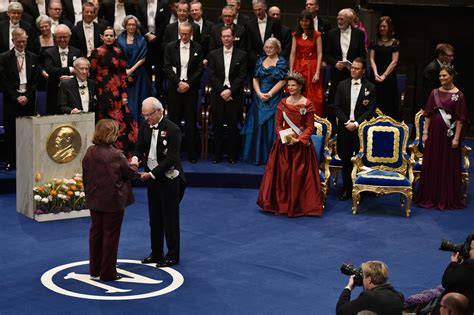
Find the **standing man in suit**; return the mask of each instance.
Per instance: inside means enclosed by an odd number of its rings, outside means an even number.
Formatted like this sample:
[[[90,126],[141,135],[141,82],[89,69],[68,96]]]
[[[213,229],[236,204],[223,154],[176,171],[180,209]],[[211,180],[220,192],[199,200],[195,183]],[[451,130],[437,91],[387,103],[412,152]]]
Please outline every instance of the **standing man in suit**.
[[[22,0],[21,2],[23,6],[24,11],[24,15],[26,13],[30,15],[33,19],[33,21],[37,21],[36,20],[39,16],[40,15],[46,15],[47,13],[47,9],[49,5],[49,0]]]
[[[282,49],[281,54],[284,58],[288,59],[291,51],[292,39],[292,32],[290,28],[286,26],[281,23],[281,37],[282,37],[281,42]],[[268,9],[268,15],[280,21],[281,22],[281,12],[280,8],[276,6],[273,6]]]
[[[197,114],[198,92],[202,70],[202,57],[201,46],[197,43],[191,40],[193,32],[191,23],[186,22],[179,24],[179,30],[180,40],[168,43],[165,49],[164,69],[168,80],[168,115],[171,121],[179,126],[183,117],[185,122],[185,136],[188,158],[191,163],[195,163],[198,155],[196,148],[196,132]]]
[[[100,4],[99,17],[105,19],[108,25],[113,26],[116,34],[119,35],[123,30],[124,32],[123,22],[126,16],[131,15],[136,16],[136,11],[134,5],[132,1],[124,0],[116,0],[110,1],[102,1]]]
[[[98,119],[97,100],[98,94],[98,89],[97,82],[91,79],[89,79],[90,63],[88,59],[83,57],[79,57],[73,61],[75,77],[61,81],[59,88],[58,99],[57,105],[61,114],[76,114],[84,112],[94,112],[96,117],[96,122]]]
[[[23,10],[23,6],[18,2],[10,2],[8,5],[8,9],[7,14],[9,19],[7,20],[0,21],[0,53],[8,51],[13,49],[14,45],[12,39],[12,31],[17,28],[21,28],[26,31],[30,38],[27,44],[28,45],[26,49],[31,52],[38,53],[40,48],[39,43],[38,37],[35,29],[32,25],[22,20]]]
[[[222,9],[222,22],[216,24],[212,27],[211,32],[210,41],[210,45],[209,49],[211,51],[222,46],[221,34],[221,30],[223,26],[228,26],[233,28],[234,32],[234,46],[242,50],[247,51],[248,49],[248,43],[247,38],[246,29],[243,25],[235,24],[234,21],[236,13],[235,9],[231,6],[227,6]]]
[[[310,12],[312,14],[314,23],[315,30],[319,31],[320,32],[322,37],[323,47],[325,47],[326,43],[326,38],[327,34],[331,28],[330,23],[318,16],[319,6],[319,0],[306,0],[306,10]]]
[[[231,26],[223,26],[221,32],[221,38],[223,46],[210,52],[209,57],[209,81],[212,87],[211,102],[211,113],[213,122],[214,144],[214,156],[213,163],[218,163],[222,160],[224,133],[223,125],[227,123],[228,135],[228,159],[231,164],[235,164],[238,157],[238,150],[240,143],[238,124],[242,113],[243,103],[243,84],[247,74],[247,56],[246,52],[234,47],[234,39],[235,35],[234,30]]]
[[[78,22],[82,20],[82,5],[86,2],[88,1],[85,0],[61,0],[63,10],[62,15],[63,17],[69,21],[74,25],[78,23]]]
[[[190,14],[192,18],[194,23],[198,25],[200,29],[201,40],[202,56],[206,57],[209,51],[210,40],[212,25],[213,27],[214,23],[210,21],[205,19],[202,17],[203,13],[202,7],[202,3],[196,0],[193,0],[190,5]],[[207,59],[204,63],[207,64]]]
[[[339,83],[336,94],[334,106],[334,111],[339,121],[337,129],[337,150],[342,162],[343,190],[340,200],[346,200],[352,197],[352,181],[351,177],[352,165],[351,158],[358,152],[360,147],[358,135],[358,127],[364,120],[368,120],[374,115],[376,104],[375,100],[376,96],[375,85],[364,78],[366,66],[366,62],[363,58],[359,57],[353,60],[350,71],[351,77]]]
[[[441,43],[436,46],[435,52],[437,57],[427,65],[423,71],[422,76],[422,98],[421,102],[414,114],[420,109],[424,108],[426,104],[430,94],[433,89],[440,87],[439,74],[440,70],[442,66],[451,66],[454,58],[454,47],[449,44],[445,43]]]
[[[14,46],[11,50],[0,54],[0,84],[2,88],[4,96],[4,124],[6,136],[7,159],[11,166],[11,168],[15,168],[16,158],[16,126],[15,121],[16,117],[36,115],[36,88],[38,83],[39,71],[40,66],[37,55],[26,50],[28,35],[24,29],[17,27],[12,32],[12,39]]]
[[[73,26],[73,22],[72,22],[66,18],[62,15],[63,9],[62,4],[60,0],[50,0],[48,8],[48,16],[50,17],[51,21],[51,31],[54,35],[55,34],[57,26],[60,24],[65,24],[69,27],[72,28]]]
[[[249,16],[242,13],[240,13],[241,1],[242,0],[226,0],[226,5],[234,9],[235,11],[235,16],[232,23],[245,27],[246,22],[251,18]],[[222,22],[221,17],[220,17],[218,21],[218,22]]]
[[[351,28],[351,26],[353,15],[350,9],[342,9],[337,16],[337,21],[338,27],[330,30],[327,36],[325,51],[323,57],[326,63],[331,66],[331,88],[329,92],[328,101],[325,109],[329,119],[334,127],[336,123],[334,115],[330,110],[330,106],[334,103],[334,98],[339,82],[348,78],[351,77],[350,67],[346,63],[347,61],[352,62],[355,58],[360,57],[366,58],[366,53],[364,39],[364,33],[358,29]]]
[[[165,31],[163,39],[163,43],[164,47],[170,42],[175,41],[179,39],[179,31],[178,26],[185,22],[190,22],[192,27],[192,40],[196,43],[201,43],[200,30],[199,25],[192,23],[192,19],[190,17],[190,7],[189,3],[185,0],[180,0],[177,4],[176,10],[177,14],[177,22],[167,25]]]
[[[69,43],[71,36],[71,30],[64,23],[57,26],[55,38],[58,45],[47,49],[43,52],[44,64],[44,68],[48,75],[47,98],[46,113],[50,115],[57,114],[60,112],[57,106],[58,102],[57,100],[58,88],[60,81],[69,79],[74,73],[75,69],[73,65],[74,60],[85,55],[78,49],[69,45]]]
[[[248,57],[249,75],[253,76],[256,62],[261,56],[265,55],[263,48],[264,42],[271,37],[277,38],[280,42],[282,40],[281,27],[280,21],[272,17],[267,15],[266,11],[267,7],[265,0],[252,0],[252,5],[255,16],[249,20],[247,22],[245,27],[248,35]]]
[[[93,22],[96,17],[98,8],[94,4],[90,2],[86,2],[82,8],[82,21],[78,22],[72,29],[71,41],[71,45],[81,50],[83,54],[89,57],[93,50],[101,45],[101,41],[100,36],[105,29],[104,25]]]
[[[151,254],[141,261],[145,264],[156,263],[157,267],[167,267],[178,264],[180,259],[179,204],[184,194],[185,186],[185,179],[180,159],[181,132],[178,126],[163,115],[163,107],[157,98],[151,97],[144,100],[142,104],[142,115],[145,121],[140,127],[134,155],[132,159],[132,164],[138,165],[139,160],[143,160],[145,164],[145,171],[141,176],[141,180],[146,181],[148,185],[148,202],[151,237]],[[163,247],[165,238],[168,251],[164,256]]]

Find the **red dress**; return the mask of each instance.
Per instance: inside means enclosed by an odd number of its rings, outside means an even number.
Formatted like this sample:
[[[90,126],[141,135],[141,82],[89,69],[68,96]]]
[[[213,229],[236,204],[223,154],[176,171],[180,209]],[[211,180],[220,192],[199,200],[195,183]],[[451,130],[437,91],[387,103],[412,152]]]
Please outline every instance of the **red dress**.
[[[126,71],[126,61],[125,57],[120,49],[112,45],[103,45],[93,51],[90,57],[91,67],[91,78],[98,82],[98,89],[99,119],[108,118],[116,120],[119,125],[119,136],[115,144],[116,147],[122,150],[127,157],[133,155],[134,148],[138,135],[138,126],[137,122],[133,117],[129,109],[128,105],[122,102],[122,98],[127,98]]]
[[[309,215],[321,216],[323,212],[323,205],[318,163],[314,147],[310,141],[310,137],[314,127],[313,123],[314,107],[311,102],[294,105],[286,103],[284,98],[277,107],[276,124],[277,139],[271,149],[259,192],[257,203],[265,211],[288,215],[290,217]],[[291,121],[303,131],[298,137],[301,142],[294,145],[286,145],[281,142],[279,131],[290,128],[283,117],[283,111],[287,114]],[[301,109],[306,109],[306,113]]]
[[[318,83],[312,83],[312,78],[313,78],[317,68],[317,49],[316,42],[317,38],[321,36],[320,32],[314,30],[314,36],[311,38],[303,39],[302,36],[296,36],[296,33],[293,33],[293,36],[296,40],[296,52],[293,67],[293,71],[300,73],[304,78],[306,82],[306,88],[303,95],[312,102],[315,108],[315,113],[322,118],[323,114],[323,74],[320,72]]]

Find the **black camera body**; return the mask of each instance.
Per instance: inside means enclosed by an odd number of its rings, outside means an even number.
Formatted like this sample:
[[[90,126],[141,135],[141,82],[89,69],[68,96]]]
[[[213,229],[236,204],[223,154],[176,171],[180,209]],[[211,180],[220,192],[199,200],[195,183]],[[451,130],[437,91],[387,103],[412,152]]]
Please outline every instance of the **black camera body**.
[[[342,274],[350,276],[354,275],[354,284],[357,286],[362,286],[363,282],[363,276],[362,269],[360,268],[355,268],[352,264],[348,263],[343,263],[341,266],[340,270]]]
[[[456,244],[450,241],[446,240],[442,240],[439,250],[444,251],[452,252],[454,253],[458,252],[463,259],[469,259],[470,243],[470,242],[471,241],[460,244]]]

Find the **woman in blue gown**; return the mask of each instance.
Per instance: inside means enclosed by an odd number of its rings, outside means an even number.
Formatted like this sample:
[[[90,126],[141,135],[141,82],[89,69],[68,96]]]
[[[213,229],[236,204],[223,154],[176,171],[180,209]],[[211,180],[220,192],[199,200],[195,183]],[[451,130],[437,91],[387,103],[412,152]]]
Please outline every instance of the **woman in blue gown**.
[[[248,111],[245,123],[242,129],[242,133],[245,137],[242,160],[245,162],[257,165],[264,164],[267,162],[269,152],[275,140],[275,118],[276,108],[282,98],[285,81],[288,71],[288,65],[284,58],[279,56],[281,49],[281,45],[277,38],[269,38],[264,45],[265,55],[257,61],[253,83],[254,92],[252,103]]]
[[[151,83],[144,67],[145,59],[147,52],[147,44],[145,38],[137,31],[140,26],[138,19],[134,15],[129,15],[124,18],[123,25],[125,29],[119,36],[117,40],[117,44],[126,57],[127,61],[127,71],[126,69],[128,83],[127,87],[128,101],[128,105],[134,119],[140,122],[141,120],[141,109],[142,101],[147,98],[154,95]]]

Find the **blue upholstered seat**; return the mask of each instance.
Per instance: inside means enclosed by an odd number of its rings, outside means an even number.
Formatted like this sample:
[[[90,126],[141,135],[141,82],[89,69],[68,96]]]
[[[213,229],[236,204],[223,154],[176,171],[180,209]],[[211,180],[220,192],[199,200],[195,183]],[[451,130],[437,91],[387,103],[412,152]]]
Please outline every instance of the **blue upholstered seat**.
[[[356,215],[360,202],[360,192],[369,191],[379,194],[400,193],[406,198],[406,207],[405,211],[407,218],[411,212],[412,186],[413,178],[412,165],[414,163],[406,153],[406,147],[409,133],[407,125],[396,121],[390,117],[386,116],[380,116],[364,122],[359,127],[358,133],[361,146],[359,153],[352,160],[354,164],[352,172],[353,188],[352,196],[353,200],[352,212]]]
[[[319,168],[320,180],[324,196],[325,197],[329,190],[329,179],[330,175],[329,164],[331,157],[329,149],[329,145],[332,128],[331,123],[327,119],[314,115],[314,133],[311,137],[311,140],[315,148],[318,160]]]

